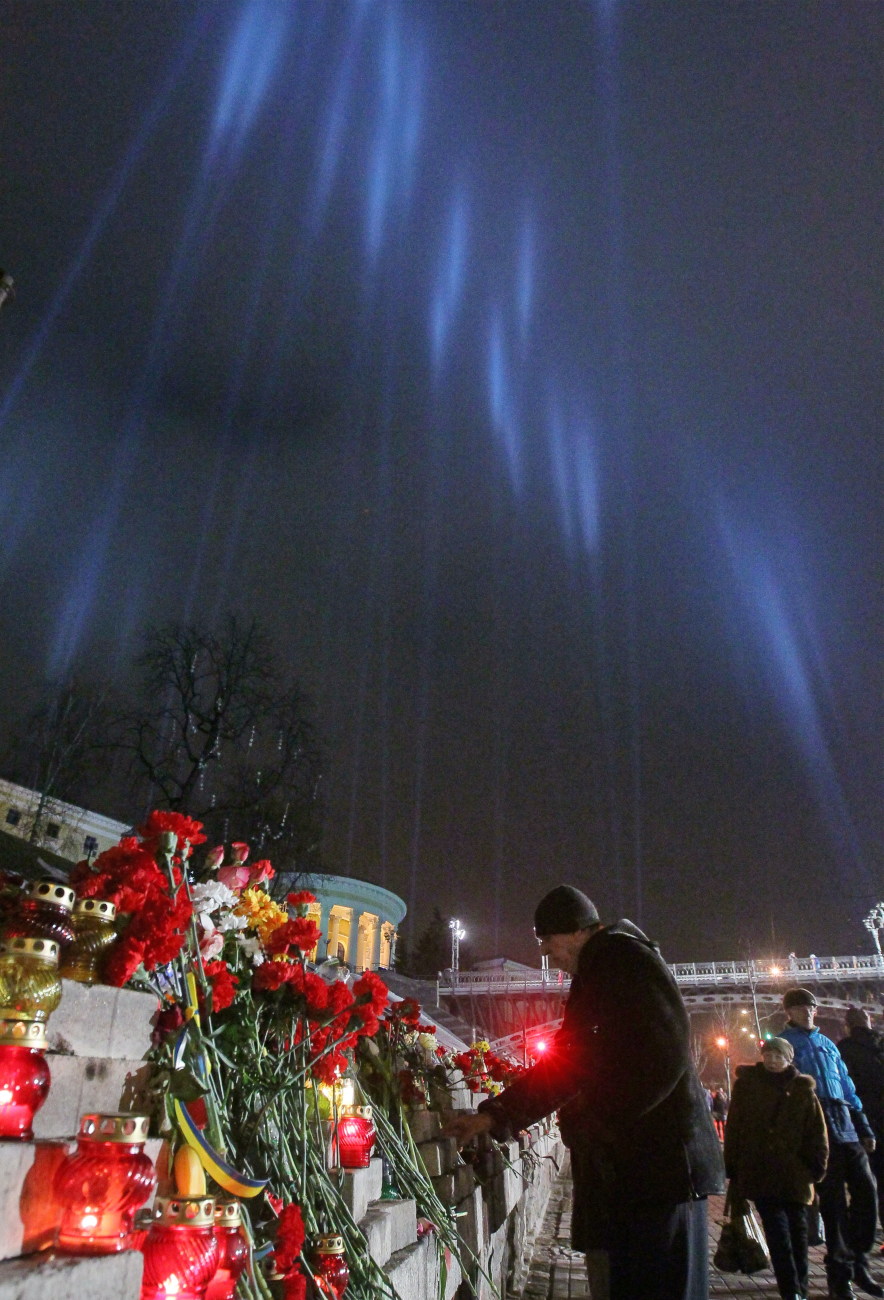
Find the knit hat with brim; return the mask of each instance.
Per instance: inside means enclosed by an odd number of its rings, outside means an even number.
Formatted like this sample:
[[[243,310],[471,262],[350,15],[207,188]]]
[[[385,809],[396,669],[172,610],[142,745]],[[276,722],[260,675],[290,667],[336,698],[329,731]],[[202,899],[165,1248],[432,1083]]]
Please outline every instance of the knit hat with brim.
[[[599,914],[593,902],[581,891],[569,885],[559,885],[542,898],[536,909],[534,921],[535,933],[539,938],[556,934],[568,934],[593,926],[599,922]]]
[[[790,989],[784,994],[782,1007],[787,1010],[794,1006],[802,1006],[815,1007],[818,1005],[814,994],[808,989],[799,987]]]
[[[762,1054],[772,1051],[780,1053],[784,1058],[790,1062],[794,1059],[794,1049],[792,1045],[788,1040],[778,1037],[774,1037],[763,1042],[761,1049]]]

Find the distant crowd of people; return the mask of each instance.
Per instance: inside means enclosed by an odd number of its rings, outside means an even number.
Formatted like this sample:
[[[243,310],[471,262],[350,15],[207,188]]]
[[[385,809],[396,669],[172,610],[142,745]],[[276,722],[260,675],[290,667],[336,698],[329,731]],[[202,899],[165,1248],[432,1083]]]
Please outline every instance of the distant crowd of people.
[[[867,1264],[884,1204],[882,1148],[884,1141],[884,1037],[872,1028],[868,1011],[851,1007],[846,1016],[846,1035],[837,1045],[814,1025],[818,1005],[811,990],[792,988],[782,1000],[788,1019],[779,1036],[763,1042],[759,1064],[738,1067],[724,1135],[725,1167],[733,1189],[755,1205],[764,1230],[779,1291],[782,1300],[805,1300],[808,1284],[808,1240],[810,1227],[821,1217],[826,1250],[825,1265],[830,1300],[853,1300],[856,1288],[870,1296],[884,1297],[884,1288],[871,1275]]]

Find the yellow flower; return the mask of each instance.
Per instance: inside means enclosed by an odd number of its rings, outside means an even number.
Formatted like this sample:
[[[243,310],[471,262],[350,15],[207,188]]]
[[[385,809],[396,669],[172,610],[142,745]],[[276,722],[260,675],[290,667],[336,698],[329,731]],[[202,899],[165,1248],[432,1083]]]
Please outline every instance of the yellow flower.
[[[490,1045],[489,1040],[476,1040],[472,1045],[472,1050],[485,1054],[490,1051]]]
[[[250,927],[258,933],[261,943],[265,944],[272,933],[289,920],[287,911],[274,902],[265,891],[257,888],[249,888],[244,891],[237,905],[234,909],[235,914],[247,917]]]

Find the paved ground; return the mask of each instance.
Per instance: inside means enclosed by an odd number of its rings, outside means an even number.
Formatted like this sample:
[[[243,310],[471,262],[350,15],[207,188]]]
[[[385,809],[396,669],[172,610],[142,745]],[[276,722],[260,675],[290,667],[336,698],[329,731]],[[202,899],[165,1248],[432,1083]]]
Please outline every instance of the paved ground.
[[[508,1300],[588,1300],[589,1292],[583,1256],[570,1250],[571,1185],[567,1163],[552,1193],[543,1225],[538,1237],[528,1277],[523,1290]],[[711,1269],[710,1297],[769,1297],[776,1300],[778,1294],[772,1272],[766,1271],[750,1276],[719,1273]],[[811,1248],[809,1300],[825,1300],[827,1291],[822,1260],[823,1247]],[[723,1197],[710,1199],[710,1259],[716,1246],[723,1214]],[[884,1284],[884,1257],[876,1253],[870,1269],[877,1281]]]

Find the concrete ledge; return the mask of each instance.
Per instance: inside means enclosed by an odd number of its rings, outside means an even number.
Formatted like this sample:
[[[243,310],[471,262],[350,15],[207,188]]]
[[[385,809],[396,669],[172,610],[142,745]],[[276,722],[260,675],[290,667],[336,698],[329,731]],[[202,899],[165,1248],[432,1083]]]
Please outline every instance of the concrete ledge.
[[[407,1117],[407,1123],[413,1139],[418,1145],[436,1138],[442,1126],[442,1117],[439,1112],[428,1110],[412,1110]]]
[[[475,1185],[475,1175],[471,1165],[461,1164],[452,1171],[432,1178],[432,1183],[439,1198],[445,1203],[451,1205],[456,1205],[472,1192]]]
[[[402,1199],[394,1201],[375,1201],[369,1207],[368,1212],[359,1224],[368,1244],[368,1252],[377,1263],[384,1266],[394,1253],[403,1249],[415,1241],[417,1233],[416,1220],[416,1206],[413,1200]]]
[[[436,1245],[428,1236],[416,1241],[392,1255],[385,1269],[395,1289],[402,1300],[422,1300],[436,1293],[431,1286],[432,1278],[438,1279],[438,1269],[436,1255]],[[0,1294],[0,1300],[4,1299]]]
[[[457,1145],[455,1138],[438,1138],[432,1141],[420,1143],[418,1147],[419,1154],[424,1164],[427,1174],[431,1177],[436,1177],[453,1171],[458,1165]]]
[[[50,1090],[45,1104],[36,1114],[33,1126],[35,1138],[72,1138],[78,1131],[80,1114],[92,1111],[137,1111],[144,1094],[153,1067],[141,1060],[114,1060],[47,1054],[51,1078]]]
[[[42,1255],[0,1263],[0,1300],[102,1300],[138,1300],[141,1284],[143,1257],[140,1252],[127,1251],[111,1256],[83,1257],[69,1257]]]
[[[383,1164],[381,1158],[373,1158],[368,1168],[352,1170],[338,1170],[331,1176],[338,1180],[338,1184],[343,1199],[357,1224],[365,1217],[371,1202],[377,1201],[381,1194],[383,1183]]]
[[[158,999],[152,994],[101,985],[87,986],[65,978],[62,982],[62,997],[60,1005],[49,1019],[48,1032],[50,1051],[84,1057],[136,1060],[143,1058],[150,1046],[152,1026],[151,1022],[158,1009]]]

